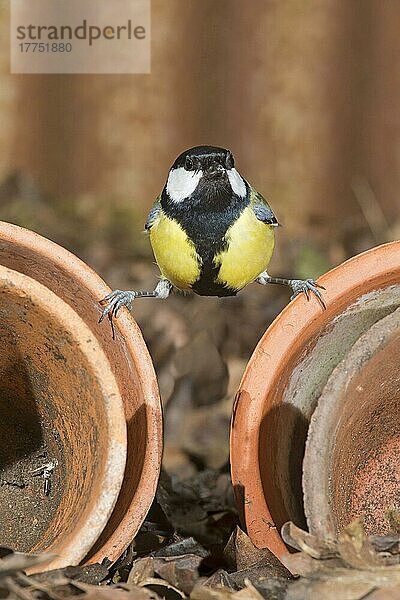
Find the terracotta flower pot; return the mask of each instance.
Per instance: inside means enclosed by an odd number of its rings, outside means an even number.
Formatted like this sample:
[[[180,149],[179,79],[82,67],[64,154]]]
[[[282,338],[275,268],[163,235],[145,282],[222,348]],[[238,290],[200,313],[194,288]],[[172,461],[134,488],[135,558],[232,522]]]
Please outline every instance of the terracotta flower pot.
[[[328,309],[323,312],[317,302],[300,297],[289,304],[275,320],[261,339],[248,364],[237,395],[232,417],[231,436],[232,477],[239,509],[250,537],[258,547],[269,547],[278,557],[287,551],[279,532],[284,522],[291,520],[301,527],[306,525],[303,503],[302,484],[302,465],[309,421],[329,376],[363,332],[400,305],[400,241],[378,247],[352,258],[329,272],[318,280],[327,288],[324,294]]]
[[[122,396],[127,434],[127,459],[121,489],[113,511],[108,520],[109,506],[103,505],[93,514],[92,519],[97,525],[97,533],[89,543],[83,544],[78,556],[67,556],[62,547],[71,541],[63,538],[63,529],[56,513],[50,525],[57,528],[58,551],[66,562],[72,564],[84,559],[90,563],[108,557],[112,560],[116,559],[128,545],[141,525],[154,497],[160,469],[162,445],[162,416],[157,384],[151,360],[138,327],[127,311],[122,311],[115,323],[115,342],[107,323],[97,324],[101,309],[97,301],[111,291],[91,269],[71,253],[50,241],[34,233],[6,223],[0,223],[0,264],[28,277],[34,283],[41,284],[41,288],[63,303],[69,324],[73,314],[96,348],[96,355],[104,357],[105,381],[97,380],[98,387],[112,381],[116,387],[114,401],[118,405],[118,397]],[[78,436],[85,452],[80,463],[83,478],[88,477],[87,462],[92,448],[90,434],[81,432]],[[104,464],[105,458],[102,445],[97,437],[95,459]],[[109,446],[113,437],[114,427],[109,423],[107,427],[99,427],[99,435],[109,435]],[[54,364],[58,363],[57,349],[50,343],[49,355],[54,352]],[[91,477],[93,489],[101,487],[99,478]],[[70,356],[64,366],[64,373],[71,369]],[[54,478],[61,476],[63,470],[58,467],[54,470]],[[87,410],[93,410],[93,400],[90,395]],[[118,472],[112,485],[114,492],[118,484]],[[75,419],[82,419],[81,411],[76,410]],[[65,404],[73,405],[74,395],[69,401],[66,396]],[[50,410],[47,421],[51,425],[52,414]],[[61,485],[59,480],[54,479],[54,485]],[[45,544],[46,548],[52,550],[54,546]],[[74,541],[79,542],[78,530]],[[89,503],[89,497],[86,493],[85,502]],[[38,325],[37,336],[42,331]],[[49,499],[44,495],[43,504]],[[82,401],[82,410],[86,407]]]
[[[362,517],[367,534],[389,534],[390,526],[386,511],[400,509],[400,327],[400,308],[378,322],[359,338],[342,362],[334,369],[320,397],[310,423],[303,466],[303,483],[305,511],[310,532],[324,539],[336,540],[339,532],[355,519]]]

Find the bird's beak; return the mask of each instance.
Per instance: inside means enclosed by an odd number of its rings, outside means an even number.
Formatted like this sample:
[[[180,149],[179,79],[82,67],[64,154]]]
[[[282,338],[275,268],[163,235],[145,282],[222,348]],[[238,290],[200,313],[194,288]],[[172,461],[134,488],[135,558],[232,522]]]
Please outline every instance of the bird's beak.
[[[223,166],[218,163],[214,163],[207,168],[205,173],[208,178],[213,179],[221,177],[225,172],[225,170]]]

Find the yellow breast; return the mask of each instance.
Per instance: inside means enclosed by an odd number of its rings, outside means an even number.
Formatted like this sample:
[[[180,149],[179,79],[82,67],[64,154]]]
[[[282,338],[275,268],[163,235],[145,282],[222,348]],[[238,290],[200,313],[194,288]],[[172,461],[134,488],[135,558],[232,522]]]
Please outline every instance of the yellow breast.
[[[220,266],[217,282],[225,284],[234,289],[241,289],[256,279],[260,273],[267,269],[274,249],[274,228],[258,220],[250,206],[244,209],[240,217],[227,231],[226,238],[228,247],[215,258],[214,263]]]
[[[194,282],[198,279],[200,272],[199,260],[194,245],[187,236],[185,232],[178,223],[161,213],[160,217],[156,221],[152,226],[150,230],[150,239],[156,261],[160,269],[162,275],[170,281],[176,287],[183,290],[188,290]]]

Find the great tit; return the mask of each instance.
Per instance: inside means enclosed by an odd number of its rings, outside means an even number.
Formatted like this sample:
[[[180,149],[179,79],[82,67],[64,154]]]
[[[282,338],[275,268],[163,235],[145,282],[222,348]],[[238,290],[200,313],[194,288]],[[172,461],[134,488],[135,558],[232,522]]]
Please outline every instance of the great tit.
[[[312,279],[303,280],[272,277],[266,271],[274,249],[274,235],[278,222],[268,203],[240,174],[235,168],[233,153],[223,148],[208,146],[197,146],[183,152],[173,163],[163,190],[150,211],[145,225],[161,275],[160,280],[153,291],[127,291],[115,290],[101,301],[104,306],[100,321],[107,315],[115,317],[122,306],[131,307],[134,299],[141,297],[167,298],[173,289],[191,291],[204,296],[234,296],[248,284],[254,282],[264,285],[271,283],[287,285],[293,290],[292,298],[303,292],[309,300],[310,293],[314,294],[324,309],[326,305],[318,288],[325,289]]]

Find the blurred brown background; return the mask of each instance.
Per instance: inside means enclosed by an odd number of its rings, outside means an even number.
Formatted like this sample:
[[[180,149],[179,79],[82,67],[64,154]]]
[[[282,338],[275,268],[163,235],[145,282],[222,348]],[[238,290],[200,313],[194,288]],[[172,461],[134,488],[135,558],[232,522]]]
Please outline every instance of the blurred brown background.
[[[316,276],[356,252],[400,236],[400,1],[388,0],[152,0],[152,75],[20,75],[9,75],[9,3],[0,2],[0,218],[34,229],[72,250],[94,267],[114,288],[153,288],[156,273],[147,239],[141,234],[148,209],[164,184],[170,164],[183,149],[202,143],[229,147],[234,152],[239,170],[271,203],[284,228],[279,231],[277,251],[270,272],[277,275]],[[206,466],[219,467],[227,460],[228,422],[234,391],[256,341],[288,298],[287,291],[253,285],[232,300],[176,297],[164,302],[138,301],[134,310],[155,362],[166,410],[166,466],[183,477]]]

